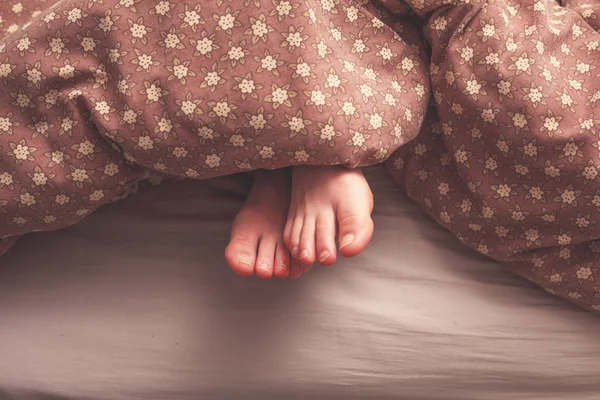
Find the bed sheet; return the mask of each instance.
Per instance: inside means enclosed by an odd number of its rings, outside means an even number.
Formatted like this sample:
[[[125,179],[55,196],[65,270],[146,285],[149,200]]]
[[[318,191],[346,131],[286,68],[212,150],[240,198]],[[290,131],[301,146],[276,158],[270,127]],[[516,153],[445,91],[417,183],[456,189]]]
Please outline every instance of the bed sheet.
[[[23,239],[0,262],[0,399],[194,400],[199,399],[362,399],[527,399],[562,400],[597,399],[600,392],[600,318],[566,304],[471,251],[421,213],[377,167],[367,173],[375,195],[375,238],[365,254],[330,268],[317,268],[297,281],[248,279],[235,276],[225,265],[222,255],[231,222],[249,187],[249,179],[237,175],[204,182],[186,181],[159,187],[100,210],[80,224],[59,232],[34,234]]]

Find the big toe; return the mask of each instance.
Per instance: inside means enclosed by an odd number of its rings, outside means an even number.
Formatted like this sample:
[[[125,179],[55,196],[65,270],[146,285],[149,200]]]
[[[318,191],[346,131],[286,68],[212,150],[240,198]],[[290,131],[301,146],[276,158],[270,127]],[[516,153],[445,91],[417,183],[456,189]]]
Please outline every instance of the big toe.
[[[225,258],[228,264],[232,269],[233,271],[242,276],[250,276],[254,273],[258,242],[258,237],[255,241],[253,238],[246,238],[233,236],[225,250]]]
[[[282,241],[277,244],[275,255],[275,262],[273,270],[274,275],[279,278],[283,278],[288,277],[290,273],[291,263],[289,251],[286,246]]]
[[[350,209],[339,209],[337,213],[338,231],[338,243],[341,254],[345,257],[353,257],[357,255],[365,249],[372,237],[374,229],[374,224],[370,214],[369,207],[358,207]]]

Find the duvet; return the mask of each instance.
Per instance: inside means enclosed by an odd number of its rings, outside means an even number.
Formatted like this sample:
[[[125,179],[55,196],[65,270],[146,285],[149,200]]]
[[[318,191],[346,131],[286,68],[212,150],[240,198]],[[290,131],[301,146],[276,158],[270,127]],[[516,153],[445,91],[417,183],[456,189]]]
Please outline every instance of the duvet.
[[[489,1],[234,0],[187,1],[179,0],[10,0],[0,3],[0,145],[0,235],[4,252],[21,234],[70,226],[150,174],[201,179],[264,168],[273,169],[302,164],[357,167],[384,162],[394,178],[427,213],[473,248],[493,258],[547,290],[586,309],[600,311],[600,273],[600,174],[599,153],[600,53],[600,1]]]

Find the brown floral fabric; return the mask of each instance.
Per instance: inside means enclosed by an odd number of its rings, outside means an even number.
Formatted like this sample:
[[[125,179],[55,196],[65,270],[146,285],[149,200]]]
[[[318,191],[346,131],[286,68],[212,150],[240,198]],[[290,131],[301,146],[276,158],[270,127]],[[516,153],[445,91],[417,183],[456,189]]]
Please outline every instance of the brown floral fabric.
[[[431,216],[476,250],[502,262],[512,270],[553,293],[584,308],[600,311],[600,140],[600,36],[600,1],[565,2],[561,5],[553,1],[462,1],[452,2],[411,0],[410,4],[423,17],[425,37],[432,48],[430,70],[433,93],[433,103],[428,119],[416,140],[393,155],[387,165],[393,176]]]
[[[383,162],[402,144],[418,135],[429,97],[428,69],[419,32],[407,15],[394,16],[365,2],[262,0],[247,1],[113,0],[6,0],[0,3],[0,25],[6,36],[0,42],[0,230],[6,249],[17,235],[38,230],[56,229],[74,223],[117,195],[149,171],[187,178],[207,178],[261,168],[279,168],[298,164],[359,166]]]
[[[5,250],[21,233],[59,228],[74,223],[151,172],[199,179],[261,168],[279,168],[297,164],[358,166],[384,162],[394,178],[424,210],[473,248],[495,259],[549,291],[586,309],[600,311],[600,163],[600,114],[600,1],[508,0],[206,0],[6,0],[0,3],[0,114],[0,225]]]

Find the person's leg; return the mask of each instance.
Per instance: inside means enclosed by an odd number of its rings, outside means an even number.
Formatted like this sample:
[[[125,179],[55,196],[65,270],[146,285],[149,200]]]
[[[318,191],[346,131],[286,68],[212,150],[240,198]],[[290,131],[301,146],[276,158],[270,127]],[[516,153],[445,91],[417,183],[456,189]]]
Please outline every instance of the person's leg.
[[[366,247],[373,233],[373,223],[371,216],[373,205],[373,197],[368,184],[360,169],[348,169],[336,166],[326,167],[316,167],[304,166],[292,168],[292,181],[291,202],[284,234],[284,239],[294,258],[305,264],[311,264],[317,261],[323,265],[332,265],[336,260],[336,246],[335,241],[337,236],[340,253],[347,258],[357,255]]]
[[[226,261],[237,274],[244,276],[255,274],[260,278],[281,277],[287,277],[290,273],[291,266],[289,252],[283,241],[283,230],[290,200],[290,182],[285,170],[268,171],[264,170],[253,171],[254,182],[251,190],[242,208],[235,218],[232,229],[230,242],[225,251]]]

